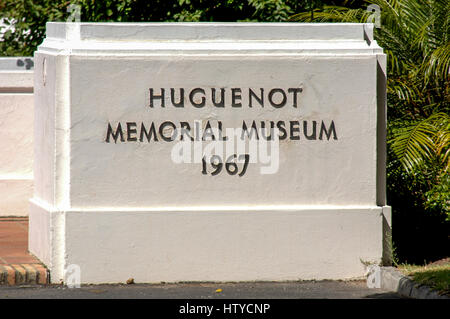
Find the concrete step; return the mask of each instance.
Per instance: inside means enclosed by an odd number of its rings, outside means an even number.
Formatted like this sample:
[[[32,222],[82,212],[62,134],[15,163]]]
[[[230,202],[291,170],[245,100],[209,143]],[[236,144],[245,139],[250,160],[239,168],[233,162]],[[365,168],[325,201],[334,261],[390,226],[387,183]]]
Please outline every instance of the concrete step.
[[[0,264],[0,285],[27,285],[38,284],[43,285],[49,283],[49,274],[47,269],[43,265],[39,264]]]

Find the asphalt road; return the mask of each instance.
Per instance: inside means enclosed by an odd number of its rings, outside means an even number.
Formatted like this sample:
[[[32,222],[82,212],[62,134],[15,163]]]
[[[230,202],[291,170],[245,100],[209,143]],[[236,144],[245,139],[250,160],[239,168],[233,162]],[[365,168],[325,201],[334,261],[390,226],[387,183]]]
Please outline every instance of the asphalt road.
[[[70,288],[55,285],[45,286],[20,286],[16,287],[0,286],[0,299],[16,298],[25,299],[32,298],[55,299],[172,299],[294,299],[396,299],[402,298],[397,293],[378,289],[368,289],[365,281],[302,281],[300,282],[262,282],[240,283],[189,283],[167,284],[95,285],[86,285],[79,288]],[[215,292],[220,288],[221,292]]]

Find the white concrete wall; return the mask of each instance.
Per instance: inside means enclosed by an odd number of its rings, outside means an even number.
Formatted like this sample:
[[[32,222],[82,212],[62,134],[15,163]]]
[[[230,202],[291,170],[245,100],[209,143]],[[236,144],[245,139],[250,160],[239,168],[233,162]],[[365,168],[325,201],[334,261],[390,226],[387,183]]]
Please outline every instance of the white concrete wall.
[[[29,199],[33,193],[33,126],[34,122],[33,77],[33,59],[26,57],[14,57],[9,58],[0,58],[0,216],[27,216],[29,209]]]
[[[35,54],[35,189],[30,212],[30,250],[48,266],[54,283],[66,280],[65,271],[72,263],[81,267],[81,281],[86,283],[121,282],[132,276],[139,282],[328,279],[342,279],[364,276],[364,262],[381,262],[385,254],[386,225],[390,226],[389,208],[385,207],[384,157],[385,95],[385,55],[373,39],[371,24],[160,24],[89,24],[48,23],[46,39]],[[327,140],[285,140],[280,143],[280,168],[273,174],[260,174],[260,163],[250,165],[245,177],[201,175],[201,163],[176,164],[170,159],[173,143],[105,142],[107,123],[135,121],[167,121],[222,120],[227,127],[237,128],[243,120],[288,120],[335,121],[338,138]],[[299,108],[246,107],[218,109],[210,106],[201,109],[149,108],[148,89],[164,87],[284,88],[303,87]]]

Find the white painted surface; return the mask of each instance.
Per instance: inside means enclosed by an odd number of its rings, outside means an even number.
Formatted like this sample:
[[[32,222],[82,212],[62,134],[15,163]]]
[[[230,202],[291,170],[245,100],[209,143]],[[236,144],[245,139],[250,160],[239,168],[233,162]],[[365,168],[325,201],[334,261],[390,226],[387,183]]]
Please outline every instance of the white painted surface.
[[[35,228],[45,223],[49,241],[42,241],[36,229],[30,232],[30,249],[40,258],[49,260],[53,282],[59,282],[66,267],[73,263],[81,266],[83,282],[121,282],[133,276],[138,282],[197,280],[269,280],[347,278],[364,276],[364,266],[360,260],[379,262],[383,253],[383,179],[376,177],[385,167],[376,151],[384,142],[377,132],[380,117],[384,116],[385,99],[377,87],[382,50],[372,41],[371,27],[361,24],[101,24],[78,24],[48,23],[47,37],[35,55],[35,165],[36,187],[30,213],[30,227]],[[298,120],[335,122],[338,140],[285,140],[280,142],[280,168],[275,174],[261,175],[257,163],[250,165],[244,177],[221,174],[214,176],[201,174],[201,164],[174,164],[170,157],[173,142],[104,142],[108,123],[168,121],[191,121],[199,120],[222,121],[225,127],[239,127],[243,121],[283,121]],[[186,107],[178,110],[172,106],[149,108],[149,90],[169,87],[192,89],[197,87],[210,88],[302,88],[298,108],[246,107],[245,97],[242,108]]]
[[[219,281],[284,280],[315,279],[341,279],[362,277],[366,270],[362,262],[379,262],[378,256],[382,255],[381,211],[380,207],[348,208],[296,208],[296,209],[258,208],[191,211],[80,211],[52,212],[54,217],[49,219],[53,224],[51,234],[55,238],[48,247],[30,247],[35,254],[52,252],[52,259],[46,263],[52,270],[52,282],[60,282],[64,268],[71,264],[81,265],[81,282],[96,283],[124,282],[129,278],[134,278],[136,282]],[[30,227],[40,227],[33,219],[44,215],[38,203],[32,202]],[[65,259],[57,250],[65,246]]]
[[[32,170],[33,156],[33,82],[32,59],[19,57],[17,58],[0,58],[0,154],[0,216],[27,216],[29,209],[29,200],[33,192],[33,174]]]
[[[227,57],[192,57],[174,61],[162,58],[126,59],[71,57],[70,153],[73,154],[70,169],[70,205],[77,208],[112,207],[196,206],[209,205],[317,205],[376,205],[376,134],[376,56],[326,57],[264,57],[252,58],[240,56],[238,60]],[[174,164],[170,159],[173,143],[161,142],[105,143],[108,123],[127,122],[161,123],[172,119],[192,123],[196,120],[222,121],[224,126],[235,128],[242,126],[242,122],[306,120],[329,123],[333,120],[336,125],[338,140],[307,141],[301,134],[300,140],[285,140],[280,142],[280,168],[276,175],[261,175],[259,164],[249,166],[245,177],[239,178],[224,173],[214,177],[201,175],[201,164]],[[261,87],[268,91],[272,87],[303,87],[300,108],[286,107],[280,111],[270,107],[212,108],[195,109],[186,105],[184,109],[170,107],[149,109],[148,87],[197,87],[212,85],[216,87]],[[85,79],[95,77],[97,85]],[[104,98],[97,98],[100,91]],[[353,77],[357,73],[361,73],[361,77]]]

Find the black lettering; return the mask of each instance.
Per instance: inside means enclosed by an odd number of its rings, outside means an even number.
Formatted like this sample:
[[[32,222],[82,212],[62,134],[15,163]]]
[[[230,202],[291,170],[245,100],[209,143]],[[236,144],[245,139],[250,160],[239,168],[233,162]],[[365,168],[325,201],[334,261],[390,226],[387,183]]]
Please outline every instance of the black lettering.
[[[169,142],[174,140],[174,135],[173,137],[176,128],[175,124],[169,121],[166,121],[162,123],[159,128],[159,133],[161,137],[164,141]],[[170,137],[165,136],[164,134],[164,130],[166,126],[170,126],[173,128],[172,133]]]
[[[221,98],[220,102],[216,102],[216,89],[214,88],[211,89],[212,93],[212,101],[214,105],[214,106],[219,107],[224,107],[225,105],[225,89],[223,88],[219,89],[221,90]]]
[[[252,102],[252,97],[255,98],[258,103],[263,107],[264,107],[264,90],[265,89],[261,88],[260,89],[261,94],[259,98],[250,88],[249,91],[249,107],[253,107]]]
[[[218,121],[219,138],[219,140],[223,141],[227,141],[228,140],[227,136],[223,136],[222,123],[221,121]]]
[[[244,138],[244,133],[247,133],[247,137],[249,137],[249,139],[253,139],[253,132],[254,132],[256,136],[256,140],[259,140],[259,138],[257,130],[255,121],[252,122],[252,124],[250,134],[245,121],[243,121],[242,132],[241,136],[241,140],[245,139]]]
[[[278,88],[274,88],[269,92],[269,96],[268,96],[270,104],[274,107],[276,108],[280,108],[284,106],[286,104],[287,98],[285,93],[282,89]],[[280,103],[278,103],[278,104],[273,101],[273,95],[276,93],[281,93],[282,95],[282,99]]]
[[[334,122],[335,121],[332,121],[327,132],[326,127],[323,121],[322,120],[320,133],[319,135],[319,139],[322,140],[323,133],[325,132],[328,141],[330,139],[331,135],[332,133],[333,135],[333,139],[336,140],[338,139],[336,133]]]
[[[154,106],[153,101],[156,99],[160,99],[161,101],[161,107],[165,107],[164,89],[163,88],[159,89],[161,90],[161,94],[159,95],[154,95],[153,90],[153,88],[150,88],[150,107],[153,108]]]
[[[194,122],[195,132],[195,139],[196,141],[200,141],[200,133],[201,125],[200,121],[196,121]]]
[[[189,97],[191,104],[195,107],[200,108],[205,106],[205,103],[206,99],[204,95],[205,93],[204,89],[200,88],[195,88],[190,92]],[[197,103],[194,100],[194,95],[197,93],[202,93],[203,95],[201,99],[201,102]]]
[[[144,140],[144,134],[147,139],[148,142],[150,142],[152,135],[154,141],[158,141],[158,140],[154,123],[152,121],[150,128],[148,132],[147,132],[143,122],[142,124],[141,122],[140,138],[140,142],[143,142]]]
[[[232,93],[232,107],[242,107],[242,103],[240,102],[237,103],[237,100],[241,100],[241,89],[239,88],[233,88],[231,89]]]
[[[307,121],[303,121],[303,129],[304,135],[307,140],[315,140],[317,139],[316,134],[316,130],[317,122],[315,121],[313,121],[313,125],[312,130],[313,131],[310,136],[309,134],[308,136],[308,123]]]
[[[137,141],[137,137],[136,136],[132,136],[132,134],[136,134],[137,133],[136,126],[136,122],[127,122],[127,141]]]
[[[186,134],[189,138],[190,136],[191,141],[194,141],[194,139],[191,135],[190,129],[191,130],[190,126],[188,122],[180,122],[181,132],[180,136],[181,134],[180,140],[184,140],[184,135]]]
[[[209,121],[207,121],[202,138],[202,141],[204,141],[207,139],[205,138],[211,137],[212,140],[215,140],[215,137]]]
[[[123,133],[120,122],[119,122],[117,126],[116,131],[114,132],[109,122],[108,124],[106,140],[104,140],[108,143],[110,143],[110,137],[112,136],[114,140],[114,143],[117,143],[117,140],[120,134],[120,141],[123,142],[125,141],[123,135]]]
[[[283,135],[279,135],[279,139],[282,140],[286,139],[287,137],[287,133],[285,127],[285,122],[283,121],[278,121],[277,123],[277,127],[282,134]]]
[[[182,88],[179,89],[179,93],[180,99],[179,97],[179,102],[176,102],[175,99],[175,89],[173,88],[171,88],[171,103],[176,107],[184,107],[184,89]]]
[[[293,140],[300,140],[300,136],[298,135],[294,135],[295,132],[299,132],[300,131],[299,122],[297,121],[290,121],[290,139]]]
[[[301,93],[302,92],[302,88],[289,88],[288,91],[289,93],[293,93],[293,107],[297,108],[297,94]]]
[[[271,140],[273,135],[275,123],[272,121],[270,121],[270,132],[269,136],[266,136],[265,132],[266,132],[265,122],[263,121],[261,121],[261,134],[264,139],[268,141]]]

